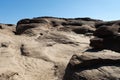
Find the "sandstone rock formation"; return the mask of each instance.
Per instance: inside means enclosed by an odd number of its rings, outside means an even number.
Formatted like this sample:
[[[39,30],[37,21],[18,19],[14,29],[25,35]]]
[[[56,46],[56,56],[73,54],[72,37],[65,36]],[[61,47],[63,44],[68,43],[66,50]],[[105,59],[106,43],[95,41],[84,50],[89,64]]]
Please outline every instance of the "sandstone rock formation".
[[[85,80],[100,79],[109,80],[107,79],[115,80],[119,79],[120,69],[119,65],[120,66],[119,62],[120,56],[118,52],[116,52],[108,50],[104,50],[97,52],[97,48],[108,49],[109,46],[111,50],[118,49],[119,51],[119,21],[107,22],[107,23],[101,20],[97,20],[89,18],[67,18],[45,17],[36,17],[38,18],[28,19],[23,19],[19,21],[18,21],[17,25],[9,24],[0,24],[0,80]],[[92,39],[94,34],[94,36],[96,36],[100,35],[105,36],[107,36],[102,34],[103,33],[99,28],[100,28],[102,24],[103,28],[105,26],[112,26],[117,25],[117,27],[111,27],[110,29],[105,27],[108,31],[104,34],[110,34],[110,37],[100,37]],[[78,65],[78,68],[73,69],[74,65]],[[96,49],[91,49],[90,45],[91,46],[95,48]],[[77,60],[76,57],[80,58],[82,58]],[[72,69],[68,70],[70,66]],[[112,45],[115,48],[111,48]],[[80,66],[85,66],[83,70],[83,67]],[[76,54],[76,55],[75,59],[74,55]],[[107,24],[110,23],[110,25]],[[112,38],[111,36],[112,33]],[[100,66],[95,66],[98,65]]]
[[[120,54],[116,53],[111,53],[101,52],[99,53],[86,53],[82,54],[81,52],[81,55],[73,55],[67,67],[65,77],[64,75],[64,80],[119,80],[120,78]]]
[[[66,30],[67,31],[73,31],[78,34],[93,33],[95,30],[96,29],[95,26],[96,23],[103,22],[100,20],[96,20],[88,18],[74,18],[76,19],[68,18],[62,18],[46,17],[36,17],[38,18],[28,19],[23,19],[21,20],[17,23],[16,32],[18,34],[26,33],[28,29],[32,28],[37,29],[42,29],[40,28],[44,29],[43,28],[51,30],[51,29],[54,30],[56,29],[62,31]]]
[[[97,31],[94,31],[93,35],[96,37],[90,40],[90,46],[94,47],[92,48],[101,49],[108,49],[113,50],[119,52],[120,52],[120,40],[119,42],[120,38],[119,40],[120,36],[120,33],[119,35],[120,29],[120,25],[119,24],[120,22],[117,21],[113,23],[111,22],[104,22],[104,25],[102,22],[101,25],[99,23],[99,27],[95,30]]]

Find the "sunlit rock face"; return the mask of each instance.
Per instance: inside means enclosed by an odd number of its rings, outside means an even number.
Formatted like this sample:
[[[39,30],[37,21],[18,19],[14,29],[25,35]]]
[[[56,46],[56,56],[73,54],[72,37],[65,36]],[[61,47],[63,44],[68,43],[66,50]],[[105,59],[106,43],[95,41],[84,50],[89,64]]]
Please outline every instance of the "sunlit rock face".
[[[119,40],[119,21],[103,22],[105,21],[88,18],[66,18],[46,17],[36,17],[38,18],[29,19],[25,19],[19,20],[17,24],[16,25],[12,24],[0,24],[0,80],[102,80],[119,80],[120,78],[119,76],[120,72],[120,67]]]

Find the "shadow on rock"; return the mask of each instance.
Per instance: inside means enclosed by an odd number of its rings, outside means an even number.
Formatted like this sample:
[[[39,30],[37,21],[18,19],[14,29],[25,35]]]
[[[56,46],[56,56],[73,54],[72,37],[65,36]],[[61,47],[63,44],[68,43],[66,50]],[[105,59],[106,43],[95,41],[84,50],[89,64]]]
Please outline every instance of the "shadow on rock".
[[[116,55],[111,55],[97,54],[91,53],[91,54],[75,55],[73,55],[65,71],[65,76],[64,74],[63,80],[97,80],[101,79],[100,80],[104,79],[107,80],[111,80],[113,78],[114,74],[118,74],[113,72],[109,72],[112,71],[112,68],[106,69],[109,65],[109,67],[115,66],[114,71],[115,69],[119,71],[120,71],[117,67],[120,67],[120,55],[118,56],[119,55],[114,56]],[[114,80],[115,80],[119,79],[120,77],[118,78],[117,77],[115,78],[114,76]],[[103,68],[102,69],[102,70],[99,69]],[[110,73],[112,74],[107,74]]]

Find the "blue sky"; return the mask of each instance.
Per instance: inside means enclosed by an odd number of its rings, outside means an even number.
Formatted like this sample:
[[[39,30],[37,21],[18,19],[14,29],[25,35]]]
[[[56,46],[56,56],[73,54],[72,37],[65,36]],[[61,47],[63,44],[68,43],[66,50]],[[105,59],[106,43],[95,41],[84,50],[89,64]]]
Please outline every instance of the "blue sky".
[[[112,20],[116,20],[120,19],[120,0],[1,0],[0,3],[0,23],[12,23],[16,24],[18,20],[25,18],[29,18],[42,16],[46,16],[63,17],[73,18],[76,17],[89,17],[97,19],[108,20],[106,21]]]

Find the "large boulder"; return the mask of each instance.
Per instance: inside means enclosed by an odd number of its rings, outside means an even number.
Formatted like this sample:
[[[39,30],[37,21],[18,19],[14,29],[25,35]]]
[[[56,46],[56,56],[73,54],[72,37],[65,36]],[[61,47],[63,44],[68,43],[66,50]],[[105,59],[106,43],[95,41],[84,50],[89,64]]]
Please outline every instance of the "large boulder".
[[[119,80],[120,78],[120,54],[108,54],[102,53],[96,54],[98,53],[94,54],[96,53],[85,53],[81,55],[73,55],[66,69],[66,73],[64,77],[64,80]]]
[[[97,29],[93,34],[95,37],[92,39],[90,39],[90,46],[96,49],[109,49],[115,51],[120,52],[120,36],[119,32],[120,26],[118,24],[114,24],[111,26],[102,25],[101,27],[97,28]]]
[[[42,24],[47,24],[48,22],[46,20],[42,19],[23,19],[19,21],[18,22],[16,28],[16,32],[17,34],[21,34],[25,32],[25,31],[29,29],[34,28],[41,26],[41,24],[44,25]]]
[[[106,26],[104,25],[100,27],[94,32],[94,36],[100,37],[101,38],[110,37],[116,35],[118,33],[120,26],[116,25],[110,26]]]
[[[104,38],[99,38],[97,37],[90,39],[90,46],[94,48],[95,49],[99,50],[100,49],[107,49],[112,50],[118,52],[120,52],[120,35],[119,34],[112,37]]]

